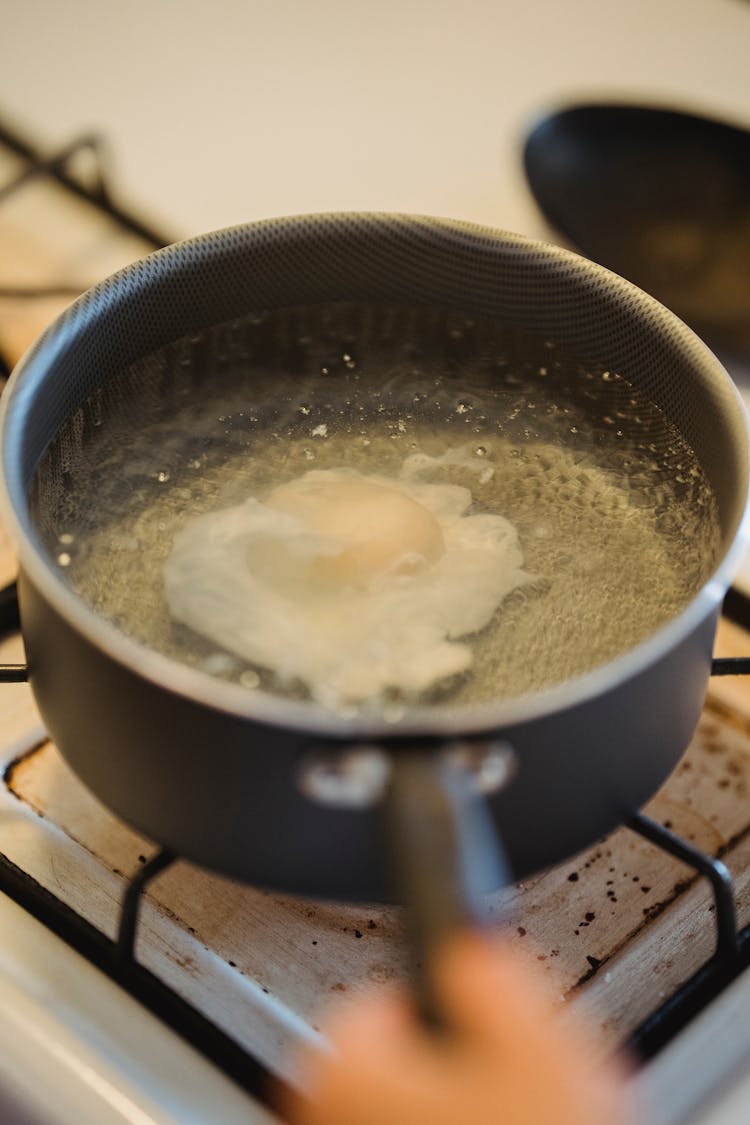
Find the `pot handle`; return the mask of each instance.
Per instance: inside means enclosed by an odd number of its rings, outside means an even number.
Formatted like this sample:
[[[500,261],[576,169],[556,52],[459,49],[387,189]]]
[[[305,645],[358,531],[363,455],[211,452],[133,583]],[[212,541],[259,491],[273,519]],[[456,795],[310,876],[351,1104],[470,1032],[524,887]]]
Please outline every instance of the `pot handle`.
[[[0,637],[18,630],[20,623],[16,583],[14,582],[0,589]],[[0,683],[11,683],[26,682],[28,678],[28,669],[26,664],[0,664]]]
[[[450,1030],[441,1010],[432,975],[435,954],[445,941],[460,928],[483,926],[488,918],[483,895],[511,882],[511,874],[489,814],[489,810],[469,771],[447,754],[437,755],[398,750],[394,755],[389,782],[381,807],[392,884],[398,900],[407,905],[411,942],[416,955],[415,993],[418,1011],[426,1025],[438,1031]]]

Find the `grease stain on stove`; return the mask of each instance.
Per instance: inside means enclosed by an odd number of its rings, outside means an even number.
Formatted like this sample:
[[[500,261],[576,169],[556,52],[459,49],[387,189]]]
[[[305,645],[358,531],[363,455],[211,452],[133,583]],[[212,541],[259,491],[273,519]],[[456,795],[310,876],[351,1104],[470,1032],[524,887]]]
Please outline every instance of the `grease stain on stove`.
[[[397,975],[396,969],[392,966],[385,963],[380,963],[371,966],[366,973],[368,978],[372,983],[383,984],[394,979]]]
[[[189,954],[180,952],[173,948],[167,948],[166,953],[167,957],[183,971],[190,976],[196,978],[199,976],[199,970],[193,957]]]
[[[593,978],[604,963],[604,959],[587,953],[586,960],[590,966],[588,971],[579,978],[574,987],[578,988]]]

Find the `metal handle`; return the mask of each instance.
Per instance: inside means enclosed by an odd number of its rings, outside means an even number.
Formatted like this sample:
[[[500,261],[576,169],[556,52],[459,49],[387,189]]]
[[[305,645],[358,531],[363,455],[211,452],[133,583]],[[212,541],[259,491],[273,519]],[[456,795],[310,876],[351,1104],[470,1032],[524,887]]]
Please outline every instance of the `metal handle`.
[[[417,752],[396,753],[382,806],[383,824],[391,877],[397,898],[407,906],[411,940],[416,954],[415,988],[418,1011],[426,1025],[438,1031],[450,1028],[442,1012],[432,976],[435,954],[453,933],[468,926],[483,926],[487,916],[484,895],[510,882],[510,875],[485,803],[468,771],[445,755],[437,757]]]
[[[20,623],[16,583],[14,582],[0,589],[0,636],[17,631]],[[0,664],[0,683],[13,683],[26,682],[28,678],[28,667],[24,664]]]
[[[20,626],[20,622],[16,582],[13,582],[0,589],[0,635],[16,631]]]
[[[0,683],[24,683],[28,681],[28,668],[26,664],[10,665],[0,664]]]

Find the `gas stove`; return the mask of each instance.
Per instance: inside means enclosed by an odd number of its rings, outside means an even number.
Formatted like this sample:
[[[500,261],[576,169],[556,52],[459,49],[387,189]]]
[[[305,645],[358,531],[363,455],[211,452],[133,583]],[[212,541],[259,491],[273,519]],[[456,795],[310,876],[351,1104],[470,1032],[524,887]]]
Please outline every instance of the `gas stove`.
[[[302,1042],[323,1045],[317,1022],[329,1002],[408,978],[412,965],[398,908],[306,901],[239,884],[163,852],[115,819],[77,780],[46,735],[25,682],[0,684],[0,992],[5,1000],[0,1028],[0,1087],[8,1121],[177,1122],[270,1120],[266,1103],[272,1081],[293,1081],[292,1048]],[[710,1121],[735,1120],[730,1102],[720,1110],[714,1098],[750,1054],[742,1013],[750,982],[743,973],[750,954],[750,778],[750,682],[731,673],[714,678],[700,726],[681,764],[643,813],[584,853],[505,891],[488,904],[496,931],[533,954],[554,983],[560,1002],[595,1025],[597,1047],[604,1056],[626,1044],[641,1062],[634,1082],[666,1122],[698,1121],[709,1102]],[[35,333],[82,287],[169,239],[115,204],[101,168],[76,171],[76,161],[99,150],[91,137],[47,160],[0,124],[0,262],[0,347],[10,366]],[[732,591],[720,627],[716,655],[730,660],[750,654],[750,604],[741,592]],[[0,662],[23,663],[22,642],[14,626],[12,600],[1,609],[11,630],[0,645]],[[12,579],[14,564],[10,544],[0,537],[0,582]],[[727,1047],[714,1049],[717,1025]],[[742,1096],[736,1083],[727,1097]],[[737,674],[737,664],[717,668]]]

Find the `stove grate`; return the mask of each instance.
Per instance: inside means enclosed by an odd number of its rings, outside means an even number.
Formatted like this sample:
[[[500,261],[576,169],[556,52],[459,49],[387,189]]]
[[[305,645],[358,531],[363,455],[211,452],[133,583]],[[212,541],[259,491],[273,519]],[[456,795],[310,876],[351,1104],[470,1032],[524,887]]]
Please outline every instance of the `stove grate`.
[[[177,857],[167,849],[161,849],[136,871],[127,884],[123,897],[115,944],[115,966],[118,973],[123,974],[129,971],[135,964],[135,944],[142,897],[149,883],[158,875],[173,863]]]
[[[198,1050],[250,1095],[271,1106],[272,1085],[278,1081],[266,1067],[153,973],[131,958],[120,964],[116,945],[105,935],[0,853],[0,889],[69,946],[122,987],[168,1027]]]
[[[104,138],[95,133],[85,133],[72,140],[50,156],[45,156],[34,144],[14,131],[5,120],[0,119],[0,144],[15,155],[22,158],[26,165],[22,171],[0,188],[0,204],[41,177],[50,177],[62,188],[88,203],[107,216],[123,230],[135,235],[158,249],[175,240],[167,234],[146,223],[137,215],[119,203],[110,187],[111,173],[108,151]],[[93,159],[88,182],[75,173],[74,164],[82,152],[89,152]],[[49,290],[24,289],[24,296],[49,295]],[[80,288],[62,283],[58,292],[81,292]]]
[[[714,897],[717,931],[717,940],[714,959],[729,968],[736,963],[739,956],[739,942],[734,892],[731,874],[725,864],[718,858],[707,855],[662,825],[638,811],[626,823],[629,828],[655,845],[681,861],[709,880]]]

